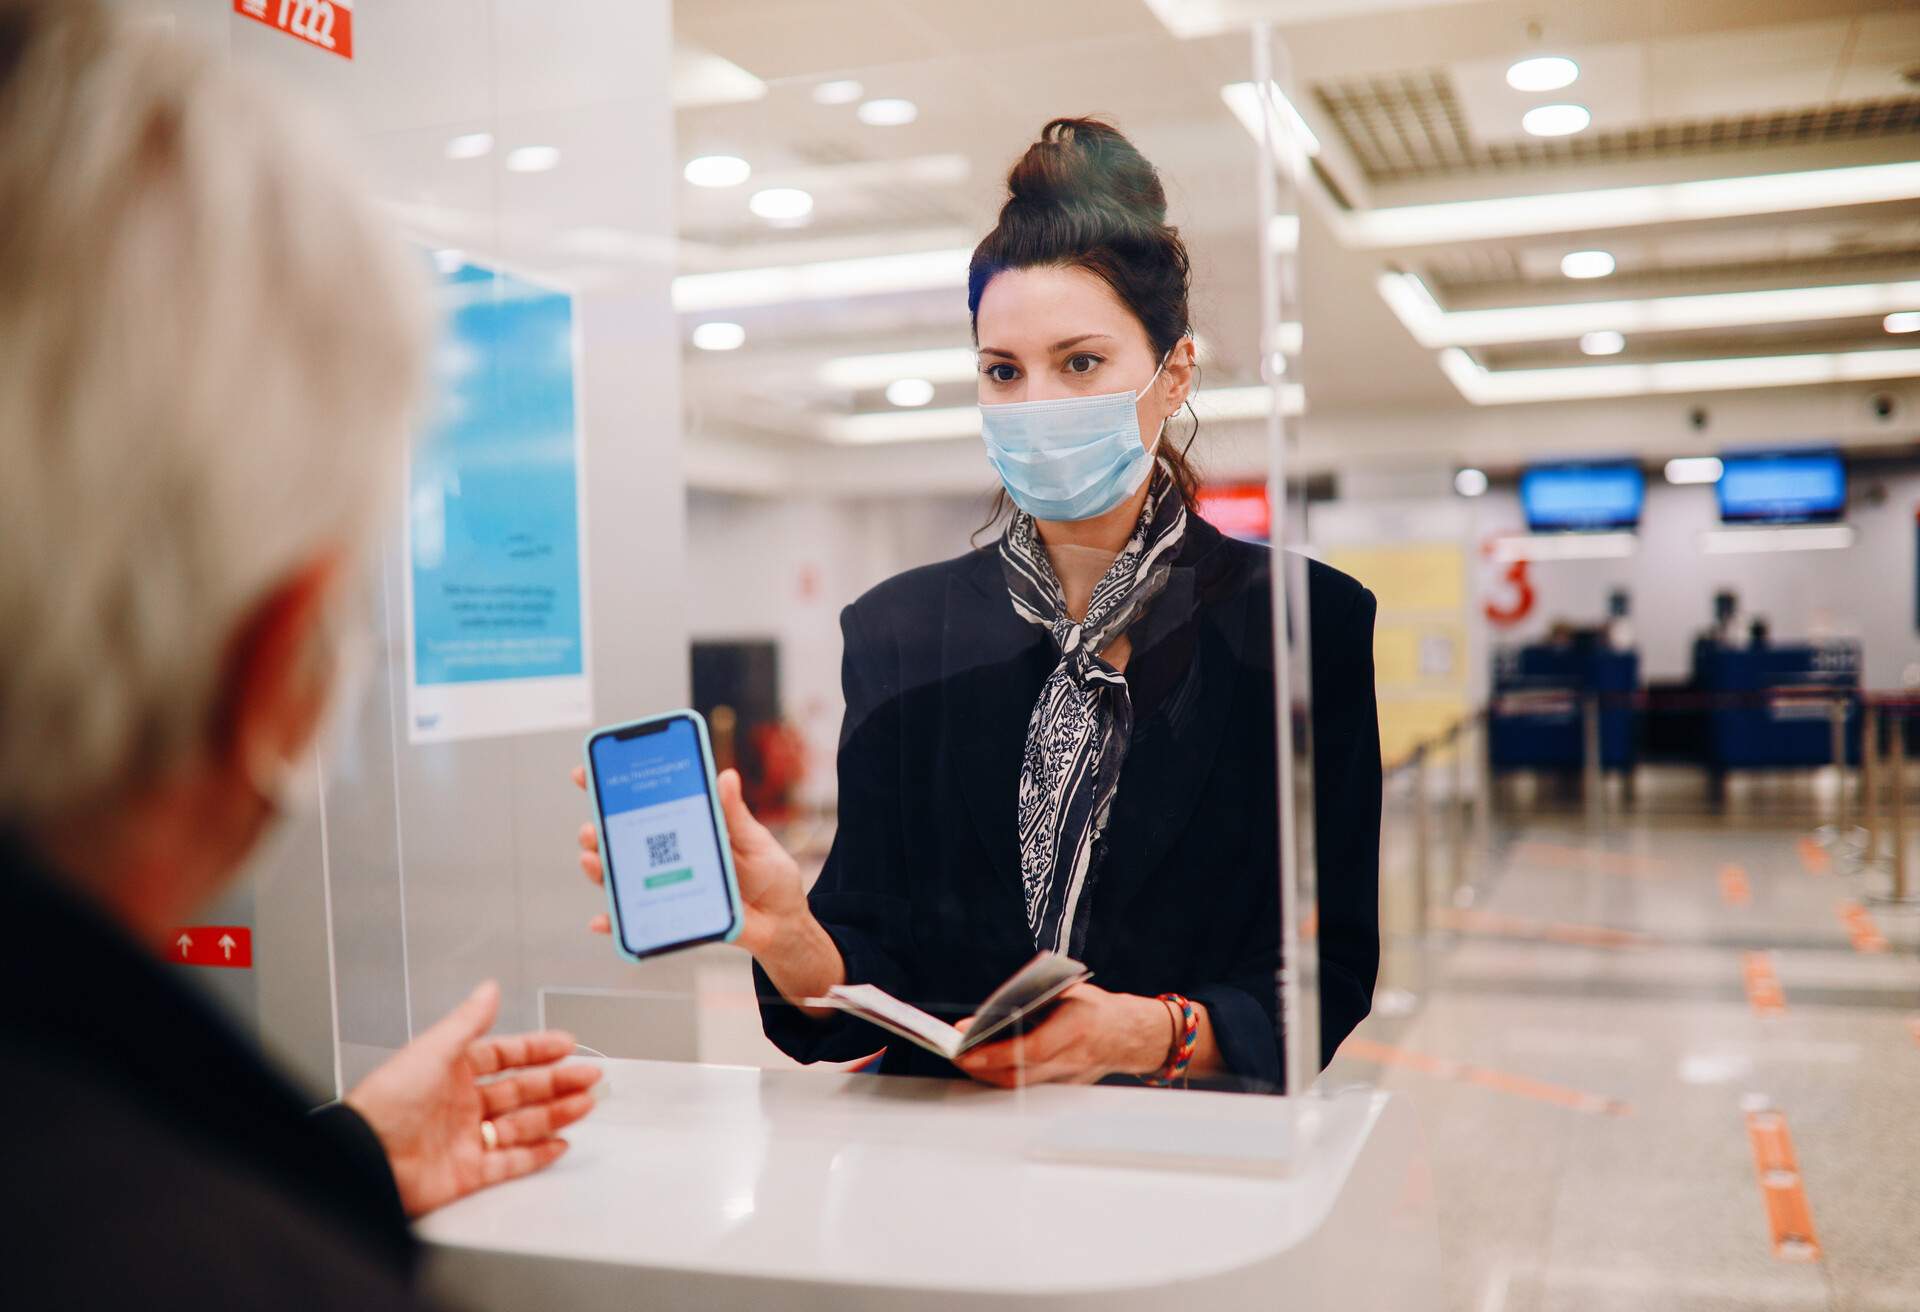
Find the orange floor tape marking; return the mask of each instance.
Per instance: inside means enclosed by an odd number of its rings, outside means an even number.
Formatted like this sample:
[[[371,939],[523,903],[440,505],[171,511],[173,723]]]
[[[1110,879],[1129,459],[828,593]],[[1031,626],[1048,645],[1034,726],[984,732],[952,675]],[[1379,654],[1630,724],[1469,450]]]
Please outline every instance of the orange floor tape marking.
[[[1746,990],[1753,1012],[1764,1017],[1781,1015],[1785,1010],[1785,996],[1774,970],[1769,952],[1749,951],[1743,955],[1743,972]]]
[[[1885,953],[1888,949],[1888,943],[1865,908],[1856,901],[1844,900],[1836,904],[1836,910],[1846,929],[1855,950],[1862,953]]]
[[[1821,1256],[1786,1120],[1778,1110],[1748,1111],[1746,1121],[1756,1167],[1756,1173],[1766,1207],[1774,1256],[1784,1260],[1808,1262],[1819,1260]]]
[[[1432,922],[1441,927],[1458,931],[1586,946],[1613,948],[1650,947],[1658,941],[1653,936],[1609,927],[1528,919],[1481,911],[1441,908],[1430,912]]]
[[[1722,866],[1719,875],[1720,892],[1724,903],[1730,906],[1748,906],[1751,901],[1750,881],[1743,867],[1733,864]]]
[[[1832,868],[1831,858],[1828,852],[1812,839],[1807,837],[1802,837],[1797,844],[1799,855],[1803,866],[1808,874],[1818,876],[1829,874]]]
[[[1624,1101],[1526,1077],[1436,1057],[1351,1036],[1341,1046],[1340,1052],[1361,1061],[1413,1070],[1439,1078],[1468,1084],[1589,1114],[1626,1115],[1633,1109]]]
[[[1597,851],[1585,848],[1537,841],[1516,844],[1509,854],[1517,860],[1537,865],[1638,878],[1650,877],[1662,873],[1665,868],[1664,863],[1654,858],[1634,854]]]

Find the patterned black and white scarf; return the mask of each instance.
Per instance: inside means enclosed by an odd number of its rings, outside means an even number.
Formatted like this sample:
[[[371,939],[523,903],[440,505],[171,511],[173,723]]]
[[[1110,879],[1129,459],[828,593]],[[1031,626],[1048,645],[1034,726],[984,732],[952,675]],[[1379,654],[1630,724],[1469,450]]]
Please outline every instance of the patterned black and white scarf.
[[[1030,718],[1019,779],[1018,816],[1022,879],[1029,922],[1037,948],[1076,955],[1083,951],[1097,845],[1104,830],[1132,734],[1132,706],[1125,676],[1097,655],[1134,622],[1165,586],[1188,523],[1185,506],[1164,463],[1159,464],[1135,531],[1092,593],[1085,620],[1076,625],[1067,614],[1063,590],[1030,515],[1018,512],[1001,540],[1000,555],[1014,610],[1022,618],[1049,631],[1061,658],[1043,685]]]

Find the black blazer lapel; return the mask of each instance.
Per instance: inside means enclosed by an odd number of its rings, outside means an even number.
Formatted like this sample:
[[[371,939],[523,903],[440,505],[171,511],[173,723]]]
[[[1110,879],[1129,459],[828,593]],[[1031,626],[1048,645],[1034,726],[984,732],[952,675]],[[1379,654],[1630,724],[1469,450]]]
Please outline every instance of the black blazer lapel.
[[[942,670],[942,729],[971,819],[999,877],[1014,898],[1024,924],[1025,904],[1019,868],[1017,807],[1019,778],[1027,728],[1035,699],[1058,657],[1046,632],[1016,617],[1000,575],[998,554],[990,550],[979,553],[973,567],[950,578],[943,615]]]

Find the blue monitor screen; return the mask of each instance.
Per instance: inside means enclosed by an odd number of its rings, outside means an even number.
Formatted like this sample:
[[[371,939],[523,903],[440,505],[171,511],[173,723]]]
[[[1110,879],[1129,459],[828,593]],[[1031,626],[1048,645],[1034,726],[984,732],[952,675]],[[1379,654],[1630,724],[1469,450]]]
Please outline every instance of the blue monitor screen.
[[[1844,514],[1846,501],[1846,476],[1841,458],[1833,452],[1802,452],[1725,457],[1718,492],[1723,522],[1805,522],[1837,519]]]
[[[1529,529],[1536,532],[1623,529],[1638,525],[1644,494],[1644,478],[1638,466],[1626,464],[1534,466],[1523,473],[1520,484],[1521,503]]]

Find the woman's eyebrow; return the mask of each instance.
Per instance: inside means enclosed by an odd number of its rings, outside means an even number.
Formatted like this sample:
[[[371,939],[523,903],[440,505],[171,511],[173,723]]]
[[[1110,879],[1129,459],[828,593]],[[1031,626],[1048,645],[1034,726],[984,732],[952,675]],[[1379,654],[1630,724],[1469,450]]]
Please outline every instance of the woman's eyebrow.
[[[1055,342],[1051,348],[1051,352],[1060,352],[1073,346],[1096,340],[1108,341],[1113,340],[1110,335],[1096,332],[1081,335]]]
[[[1053,344],[1049,349],[1053,354],[1090,341],[1113,341],[1112,335],[1096,332],[1092,332],[1064,339]],[[1009,359],[1018,359],[1017,354],[1006,349],[993,347],[979,347],[978,354],[984,356],[994,356]]]

